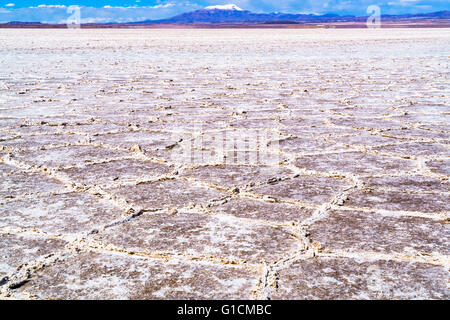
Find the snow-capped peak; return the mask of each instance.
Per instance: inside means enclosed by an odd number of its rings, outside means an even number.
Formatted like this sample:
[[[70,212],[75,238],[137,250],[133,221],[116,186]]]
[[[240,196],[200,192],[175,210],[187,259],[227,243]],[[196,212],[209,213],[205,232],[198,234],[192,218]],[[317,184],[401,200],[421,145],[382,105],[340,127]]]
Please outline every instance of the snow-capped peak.
[[[243,11],[243,9],[239,8],[237,5],[233,4],[225,4],[227,5],[223,5],[209,6],[204,8],[207,10],[212,10],[216,9],[221,10],[230,10]]]

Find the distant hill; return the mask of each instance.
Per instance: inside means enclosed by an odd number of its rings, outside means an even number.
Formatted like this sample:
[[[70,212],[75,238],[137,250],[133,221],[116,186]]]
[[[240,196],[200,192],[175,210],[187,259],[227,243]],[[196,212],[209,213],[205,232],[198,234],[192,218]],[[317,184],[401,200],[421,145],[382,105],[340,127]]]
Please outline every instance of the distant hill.
[[[40,25],[43,23],[39,22],[26,22],[16,21],[12,21],[5,24],[10,25]]]
[[[244,10],[234,5],[226,5],[224,6],[208,7],[207,8],[181,14],[167,19],[142,21],[137,23],[158,23],[162,24],[167,23],[182,23],[186,24],[205,23],[257,23],[280,22],[284,22],[288,21],[297,23],[301,22],[336,21],[348,21],[347,19],[356,17],[341,17],[337,15],[327,14],[327,15],[299,14],[271,13],[253,13],[247,10]]]

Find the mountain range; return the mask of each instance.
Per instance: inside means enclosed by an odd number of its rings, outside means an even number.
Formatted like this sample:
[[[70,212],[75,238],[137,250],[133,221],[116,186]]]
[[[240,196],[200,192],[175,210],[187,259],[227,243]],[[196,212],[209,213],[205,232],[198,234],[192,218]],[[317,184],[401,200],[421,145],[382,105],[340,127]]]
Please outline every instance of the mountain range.
[[[233,4],[225,5],[209,6],[199,10],[183,13],[169,18],[157,20],[145,20],[137,22],[119,23],[115,22],[105,23],[84,23],[83,27],[104,28],[102,27],[111,28],[145,27],[154,28],[175,27],[179,26],[183,27],[188,26],[204,28],[249,27],[282,27],[279,25],[284,25],[287,27],[307,27],[314,26],[337,27],[366,27],[367,16],[352,16],[350,15],[342,16],[335,14],[325,14],[321,15],[313,14],[269,13],[256,13],[242,9]],[[436,12],[416,14],[388,15],[381,15],[383,25],[390,27],[450,27],[450,10]],[[8,23],[0,24],[1,29],[10,27],[19,28],[37,27],[42,28],[65,28],[66,24],[49,24],[38,22],[32,22],[12,21]]]
[[[233,4],[219,6],[211,6],[195,11],[183,13],[170,18],[158,20],[147,20],[139,22],[130,23],[133,24],[229,24],[263,24],[268,23],[272,24],[283,23],[289,24],[314,23],[345,22],[357,22],[366,21],[367,17],[347,16],[340,16],[336,14],[326,14],[322,15],[308,14],[272,13],[254,13],[248,10],[244,10]],[[450,19],[450,11],[442,11],[433,13],[417,14],[389,15],[383,15],[382,18],[390,20],[401,20],[446,19]]]

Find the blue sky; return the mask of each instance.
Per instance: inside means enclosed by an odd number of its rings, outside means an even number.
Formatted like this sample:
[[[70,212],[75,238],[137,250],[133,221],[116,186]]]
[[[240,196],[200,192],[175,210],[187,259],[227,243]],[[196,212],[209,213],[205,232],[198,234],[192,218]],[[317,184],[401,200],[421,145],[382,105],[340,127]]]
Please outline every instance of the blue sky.
[[[418,13],[445,10],[450,10],[449,0],[433,0],[429,1],[419,0],[363,0],[359,1],[347,0],[235,0],[221,1],[203,0],[199,1],[195,0],[98,0],[94,1],[78,0],[0,0],[0,23],[11,21],[37,21],[47,23],[63,23],[70,15],[67,11],[67,7],[71,5],[81,5],[81,17],[83,23],[94,22],[121,22],[140,21],[148,19],[158,19],[170,17],[177,14],[202,8],[206,6],[222,4],[233,3],[244,9],[256,12],[278,12],[323,14],[330,13],[360,15],[366,15],[366,10],[369,5],[379,5],[383,14]]]

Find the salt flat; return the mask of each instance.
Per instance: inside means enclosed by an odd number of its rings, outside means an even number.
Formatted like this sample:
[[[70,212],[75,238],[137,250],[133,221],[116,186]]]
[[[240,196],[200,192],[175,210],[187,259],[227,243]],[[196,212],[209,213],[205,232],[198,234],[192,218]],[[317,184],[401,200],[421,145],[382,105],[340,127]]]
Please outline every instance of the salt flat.
[[[450,235],[449,221],[450,127],[449,67],[450,29],[254,30],[30,30],[0,29],[0,298],[61,299],[394,299],[449,299]]]

